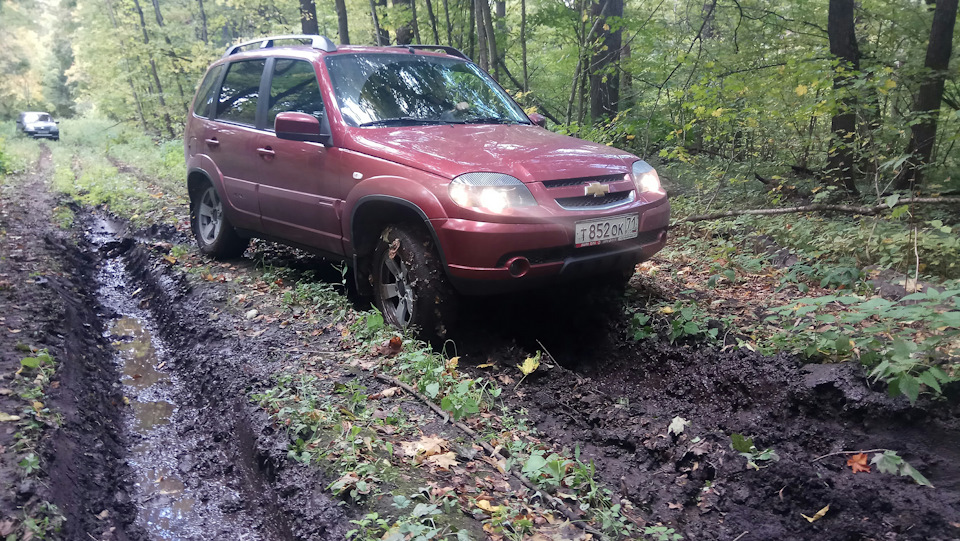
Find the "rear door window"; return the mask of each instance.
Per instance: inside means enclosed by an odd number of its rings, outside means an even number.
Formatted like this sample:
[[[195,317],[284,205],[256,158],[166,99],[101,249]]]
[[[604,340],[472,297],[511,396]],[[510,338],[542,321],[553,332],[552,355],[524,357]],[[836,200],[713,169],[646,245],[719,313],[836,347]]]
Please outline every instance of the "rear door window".
[[[324,106],[313,65],[308,61],[279,58],[275,61],[271,85],[266,128],[273,129],[275,118],[280,112],[299,112],[312,115],[321,121],[324,114]]]
[[[206,118],[210,116],[212,104],[216,95],[215,86],[222,72],[222,66],[216,66],[209,71],[201,84],[197,93],[197,97],[194,106],[194,114],[199,117]]]
[[[256,126],[256,115],[260,84],[265,64],[265,59],[255,59],[235,62],[230,64],[219,95],[216,118],[220,120],[251,126]]]

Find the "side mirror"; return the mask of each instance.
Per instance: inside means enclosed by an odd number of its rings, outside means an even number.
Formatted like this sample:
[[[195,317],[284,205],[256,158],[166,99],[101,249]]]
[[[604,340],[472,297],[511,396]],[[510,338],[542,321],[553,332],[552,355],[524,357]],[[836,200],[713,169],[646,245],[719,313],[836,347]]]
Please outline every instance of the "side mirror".
[[[328,146],[332,145],[331,135],[328,133],[325,134],[321,132],[321,122],[315,117],[306,113],[294,112],[284,112],[278,114],[275,120],[274,130],[277,137],[281,139],[289,140],[315,142]]]
[[[56,119],[55,124],[59,124],[60,122],[61,121],[57,120]]]
[[[531,113],[528,117],[533,124],[540,127],[546,127],[546,117],[538,113]]]

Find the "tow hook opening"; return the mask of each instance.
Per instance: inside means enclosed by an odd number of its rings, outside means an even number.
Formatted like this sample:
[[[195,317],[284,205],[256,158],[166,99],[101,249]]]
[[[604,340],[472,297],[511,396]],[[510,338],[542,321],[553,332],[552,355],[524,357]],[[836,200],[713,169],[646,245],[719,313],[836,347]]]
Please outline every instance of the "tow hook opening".
[[[519,278],[525,275],[530,270],[530,263],[525,257],[514,257],[507,261],[506,266],[511,276],[515,278]]]

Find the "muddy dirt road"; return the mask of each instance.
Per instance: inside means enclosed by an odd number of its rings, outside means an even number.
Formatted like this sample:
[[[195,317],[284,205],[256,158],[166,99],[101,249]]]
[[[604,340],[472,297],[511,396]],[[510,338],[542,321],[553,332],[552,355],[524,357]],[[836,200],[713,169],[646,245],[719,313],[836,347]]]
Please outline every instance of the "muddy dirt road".
[[[255,331],[243,313],[229,308],[225,284],[193,282],[161,259],[171,243],[190,242],[181,233],[162,227],[133,232],[121,221],[79,208],[73,228],[64,231],[51,224],[51,210],[59,203],[49,189],[50,158],[45,152],[35,169],[8,182],[3,192],[0,286],[0,388],[20,366],[23,345],[48,349],[60,365],[46,400],[63,418],[39,446],[49,474],[48,483],[21,483],[10,461],[18,441],[10,429],[0,430],[4,461],[0,473],[5,489],[0,511],[6,518],[42,500],[54,502],[67,517],[64,539],[343,539],[353,513],[325,490],[330,480],[287,459],[287,438],[250,399],[250,392],[264,385],[285,360],[277,352],[296,340],[296,325]],[[672,526],[687,539],[756,540],[789,539],[960,539],[960,425],[957,389],[948,389],[946,401],[892,399],[869,386],[860,368],[849,364],[804,366],[795,359],[656,341],[628,342],[618,302],[598,295],[564,291],[518,297],[468,301],[455,339],[464,369],[485,377],[516,378],[516,361],[544,346],[557,360],[519,385],[504,384],[506,403],[525,412],[548,442],[580,450],[582,458],[595,460],[600,478],[649,522]],[[927,477],[935,488],[920,486],[907,478],[877,472],[854,474],[841,451],[892,449]],[[774,449],[780,461],[758,461],[755,470],[730,445],[733,432],[751,437],[759,450]],[[282,250],[268,250],[267,265],[315,266],[318,260]],[[0,395],[0,412],[23,407],[15,396]],[[318,336],[317,349],[336,349],[338,336]],[[675,416],[689,421],[680,435],[667,433]],[[254,264],[248,259],[237,262],[237,273],[250,272]],[[829,505],[829,511],[813,523],[804,518]]]

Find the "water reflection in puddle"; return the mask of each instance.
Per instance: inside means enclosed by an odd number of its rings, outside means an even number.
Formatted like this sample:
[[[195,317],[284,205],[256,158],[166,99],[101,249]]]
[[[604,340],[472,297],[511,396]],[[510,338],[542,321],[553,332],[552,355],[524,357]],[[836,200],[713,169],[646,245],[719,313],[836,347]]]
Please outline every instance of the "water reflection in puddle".
[[[173,428],[170,424],[176,406],[163,398],[172,385],[171,377],[162,370],[163,362],[149,330],[139,318],[123,317],[115,322],[110,331],[121,364],[124,393],[130,401],[132,416],[130,430],[142,438],[141,443],[133,448],[129,460],[137,476],[138,499],[140,503],[138,521],[152,539],[179,539],[185,536],[192,523],[196,523],[195,499],[185,494],[185,484],[167,465],[176,463],[176,450],[164,444]]]

